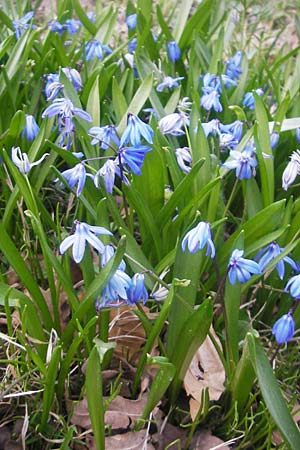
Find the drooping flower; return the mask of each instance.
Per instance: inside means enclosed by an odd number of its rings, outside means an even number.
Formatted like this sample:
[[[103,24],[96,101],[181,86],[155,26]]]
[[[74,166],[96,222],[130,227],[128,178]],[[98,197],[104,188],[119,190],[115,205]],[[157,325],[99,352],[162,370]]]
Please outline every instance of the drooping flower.
[[[72,102],[69,98],[55,98],[52,104],[47,107],[42,114],[42,118],[49,117],[58,116],[58,121],[61,126],[65,128],[65,131],[69,132],[73,130],[73,124],[72,120],[75,115],[84,120],[91,122],[92,120],[90,114],[80,108],[75,107]]]
[[[181,129],[186,125],[189,125],[189,118],[187,114],[183,112],[178,112],[180,113],[172,113],[164,117],[158,122],[158,126],[161,133],[164,134],[169,134],[177,136],[185,134],[185,131]]]
[[[169,41],[167,45],[168,55],[171,62],[175,62],[180,58],[181,54],[180,48],[176,42],[177,41],[172,40],[170,41]]]
[[[64,31],[65,29],[65,25],[62,23],[56,20],[52,20],[48,22],[48,26],[49,26],[51,31],[53,32],[57,32],[60,36]]]
[[[238,50],[233,57],[228,60],[226,64],[226,70],[225,74],[232,79],[238,79],[240,76],[242,72],[241,68],[242,56],[243,54],[241,50]]]
[[[273,242],[258,252],[255,258],[263,272],[267,266],[270,262],[281,254],[285,250],[282,248],[275,242]],[[285,270],[285,262],[289,264],[296,273],[299,269],[298,264],[294,260],[288,256],[284,256],[276,265],[277,272],[281,280],[284,278]]]
[[[15,30],[17,40],[18,39],[19,39],[26,29],[30,27],[29,21],[30,22],[34,14],[34,11],[28,11],[24,16],[19,19],[11,21]],[[31,26],[34,27],[36,26]]]
[[[95,137],[90,141],[92,145],[99,143],[101,144],[100,147],[105,150],[105,149],[109,148],[110,144],[112,140],[118,147],[120,143],[120,140],[117,134],[116,128],[115,125],[111,124],[112,125],[108,125],[101,127],[93,127],[89,129],[89,134]]]
[[[86,242],[87,242],[96,250],[101,254],[104,250],[105,246],[99,239],[97,236],[102,234],[107,235],[112,235],[112,233],[106,229],[102,227],[98,226],[93,226],[86,223],[75,220],[74,223],[75,229],[74,233],[64,239],[61,243],[59,249],[61,254],[63,254],[73,245],[72,253],[74,261],[77,263],[81,262],[85,252]]]
[[[82,25],[80,21],[75,19],[67,19],[64,25],[65,29],[70,33],[68,34],[74,34],[78,32],[81,26]]]
[[[49,153],[45,153],[40,159],[34,162],[30,163],[28,156],[26,153],[22,153],[20,147],[13,147],[12,150],[11,157],[13,162],[20,172],[24,174],[28,173],[32,167],[37,165],[41,163]]]
[[[66,180],[70,188],[74,188],[77,183],[77,190],[76,194],[78,197],[81,193],[85,184],[86,180],[86,172],[85,165],[82,163],[77,163],[73,168],[65,170],[61,174]]]
[[[166,89],[170,89],[175,88],[179,86],[179,81],[183,80],[185,78],[183,77],[178,77],[174,78],[170,76],[165,76],[160,84],[157,85],[156,90],[159,92],[161,92],[165,90]]]
[[[148,294],[144,283],[144,275],[141,273],[137,273],[132,277],[130,286],[127,290],[127,302],[129,305],[133,305],[137,303],[138,301],[142,300],[144,305],[145,304],[148,298]]]
[[[294,298],[300,298],[300,274],[293,276],[288,282],[285,287],[285,291],[288,291],[289,289],[290,295]]]
[[[26,114],[25,118],[26,124],[25,122],[25,126],[22,132],[22,136],[25,136],[28,141],[29,139],[29,141],[34,139],[38,133],[40,128],[39,127],[37,124],[33,115]]]
[[[220,100],[220,95],[218,91],[214,89],[211,89],[210,91],[202,95],[200,101],[201,106],[208,111],[209,111],[213,108],[216,112],[221,112],[223,109]]]
[[[273,131],[270,136],[270,144],[272,149],[273,149],[277,146],[279,139],[279,133],[275,131]]]
[[[131,143],[134,146],[140,146],[142,136],[148,143],[153,144],[153,136],[154,132],[151,126],[142,121],[139,117],[131,113],[128,113],[127,118],[127,125],[121,137],[120,144],[120,148],[125,144]]]
[[[231,159],[222,164],[222,165],[228,169],[236,169],[236,177],[240,179],[248,179],[255,175],[255,168],[258,164],[256,159],[254,155],[253,147],[248,145],[245,149],[241,152],[234,150],[230,150],[230,155]]]
[[[116,167],[118,163],[118,161],[109,159],[97,172],[94,177],[94,183],[97,188],[99,187],[99,179],[102,178],[104,182],[107,192],[112,193],[115,180],[116,171]]]
[[[99,59],[103,59],[105,53],[109,53],[108,54],[112,53],[112,50],[106,45],[95,39],[93,39],[86,44],[85,49],[85,54],[86,60],[89,60],[95,57]]]
[[[188,232],[184,237],[182,241],[182,249],[183,251],[188,247],[189,252],[194,253],[201,249],[203,249],[205,245],[207,245],[206,256],[210,255],[213,259],[215,255],[215,248],[214,244],[212,240],[210,223],[202,221],[195,227]]]
[[[300,174],[300,151],[298,150],[297,150],[292,153],[290,157],[290,161],[286,167],[282,175],[282,189],[287,190],[289,186],[293,183],[296,177],[296,176]]]
[[[65,67],[61,69],[67,77],[72,83],[77,92],[78,91],[82,89],[82,82],[81,77],[79,73],[76,69],[68,67]]]
[[[261,270],[259,264],[252,260],[243,258],[244,250],[235,249],[232,253],[229,261],[228,268],[228,273],[230,284],[234,285],[238,279],[239,282],[245,282],[250,279],[252,274],[260,274]]]
[[[245,106],[252,110],[255,108],[255,103],[254,96],[253,92],[246,92],[243,99],[243,106]],[[259,88],[255,90],[255,91],[257,95],[262,96],[264,93],[265,92],[261,89]]]
[[[137,38],[135,37],[131,39],[128,43],[128,50],[130,53],[134,53],[135,49],[136,51],[137,43]]]
[[[126,17],[126,23],[129,29],[134,29],[136,28],[137,20],[137,15],[138,14],[134,13],[129,15]]]
[[[151,151],[151,147],[143,145],[132,147],[123,147],[118,150],[118,154],[121,158],[121,162],[125,167],[130,169],[134,174],[141,175],[141,170],[144,160],[145,156],[147,152]]]
[[[179,166],[185,173],[189,173],[191,169],[190,163],[191,165],[192,161],[192,156],[189,148],[187,147],[182,147],[184,148],[179,148],[175,149],[175,153],[177,161]]]
[[[295,321],[290,311],[289,313],[285,314],[276,321],[272,328],[272,333],[275,337],[276,341],[278,344],[282,344],[291,340],[294,334],[295,328]]]

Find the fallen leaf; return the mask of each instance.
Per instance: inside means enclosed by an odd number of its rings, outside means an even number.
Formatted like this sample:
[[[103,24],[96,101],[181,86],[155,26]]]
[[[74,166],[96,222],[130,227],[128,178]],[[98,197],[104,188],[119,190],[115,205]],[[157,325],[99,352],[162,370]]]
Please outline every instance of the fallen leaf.
[[[202,430],[195,433],[191,441],[190,447],[194,450],[230,450],[230,448],[224,441],[219,438],[215,436],[213,436],[211,432],[207,430]]]
[[[218,400],[223,392],[224,391],[225,371],[221,360],[209,336],[207,336],[203,343],[199,348],[193,358],[184,379],[184,385],[187,395],[192,396],[200,405],[202,391],[208,387],[209,396],[210,400]],[[214,334],[214,338],[221,349],[220,341],[215,334],[213,329],[211,328],[210,332]],[[196,404],[192,402],[194,409]]]
[[[164,450],[168,447],[168,450],[178,450],[178,448],[183,448],[185,443],[187,433],[187,429],[180,428],[173,425],[169,423],[165,423],[163,427],[162,431],[152,435],[152,440],[158,450]]]
[[[124,434],[120,434],[108,437],[105,440],[105,449],[108,450],[140,450],[145,448],[148,450],[154,450],[153,444],[149,443],[144,447],[145,442],[147,438],[147,434],[146,430],[141,430],[137,432],[129,432]]]

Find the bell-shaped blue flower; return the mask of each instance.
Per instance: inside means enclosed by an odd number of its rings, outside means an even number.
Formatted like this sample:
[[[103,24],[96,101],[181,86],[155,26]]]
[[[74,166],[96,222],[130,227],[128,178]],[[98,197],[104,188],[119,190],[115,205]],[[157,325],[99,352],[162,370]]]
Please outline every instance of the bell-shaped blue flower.
[[[129,29],[134,29],[136,28],[137,20],[137,15],[138,14],[134,13],[129,15],[126,17],[126,23]]]
[[[74,34],[78,32],[81,26],[82,25],[80,21],[75,19],[67,19],[65,22],[64,26],[65,28],[69,33],[70,34]]]
[[[26,29],[30,27],[29,21],[30,22],[34,14],[34,11],[29,11],[31,12],[27,12],[24,16],[19,19],[15,20],[12,21],[12,24],[15,30],[17,40],[18,39],[19,39]],[[31,25],[32,28],[36,26]]]
[[[190,150],[188,147],[182,147],[184,148],[179,148],[175,149],[175,153],[177,161],[179,166],[185,173],[189,173],[191,169],[192,157]]]
[[[34,139],[38,133],[40,128],[39,127],[37,124],[33,115],[26,114],[25,121],[25,127],[23,131],[22,132],[22,136],[25,136],[28,141],[29,139],[29,141]]]
[[[103,44],[99,41],[95,39],[93,39],[86,44],[85,49],[85,54],[86,60],[89,60],[95,57],[99,59],[103,59],[105,53],[109,53],[108,54],[112,53],[112,51],[108,46]]]
[[[288,291],[288,290],[290,291],[290,295],[294,298],[300,299],[300,274],[297,275],[292,277],[288,282],[285,287],[285,290]]]
[[[120,143],[120,140],[117,133],[115,125],[112,124],[101,127],[93,127],[89,129],[89,134],[95,137],[91,140],[91,144],[94,145],[98,143],[100,143],[100,147],[104,150],[109,148],[110,144],[111,141],[115,143],[118,147]]]
[[[75,230],[72,234],[64,239],[61,243],[59,249],[61,254],[63,254],[73,245],[72,253],[74,261],[77,263],[81,262],[85,252],[86,242],[88,242],[93,248],[97,250],[100,254],[104,252],[105,247],[103,243],[99,240],[97,236],[101,234],[107,235],[111,235],[112,233],[106,229],[102,227],[98,226],[92,226],[86,223],[75,220],[74,224]]]
[[[255,258],[260,266],[261,270],[264,271],[268,264],[274,259],[281,254],[285,250],[282,248],[275,242],[273,242],[258,252]],[[281,280],[284,278],[285,271],[285,267],[284,262],[288,263],[296,273],[299,269],[299,266],[293,259],[288,256],[284,256],[276,265],[277,272]]]
[[[180,58],[181,54],[180,48],[176,42],[177,41],[172,40],[170,41],[169,41],[167,45],[168,55],[171,62],[175,62]]]
[[[151,147],[143,145],[133,147],[124,147],[119,149],[118,153],[121,157],[121,163],[125,165],[128,168],[134,173],[141,176],[141,170],[147,151],[151,151]]]
[[[218,91],[214,89],[211,89],[210,91],[202,95],[200,101],[201,106],[208,111],[212,110],[213,108],[216,112],[220,112],[223,110],[222,106],[220,102],[220,95]]]
[[[35,166],[41,163],[49,153],[45,153],[40,159],[34,162],[30,163],[28,156],[26,153],[22,153],[20,147],[14,147],[12,148],[11,157],[14,164],[19,170],[21,173],[25,174],[29,172],[33,166]]]
[[[282,175],[282,189],[287,190],[289,186],[293,183],[296,177],[296,176],[300,174],[300,150],[295,150],[290,157],[290,160],[284,171]]]
[[[276,341],[278,344],[282,344],[291,340],[294,334],[295,328],[295,322],[293,317],[291,313],[290,312],[284,315],[276,321],[272,328],[272,333],[275,337]]]
[[[120,143],[120,147],[122,147],[126,144],[130,143],[134,146],[139,146],[141,143],[142,136],[148,143],[153,144],[153,136],[154,132],[151,126],[142,121],[139,117],[131,113],[128,113],[127,120],[127,125],[121,138]]]
[[[173,78],[170,76],[165,76],[160,84],[157,85],[156,90],[159,92],[161,92],[165,90],[166,89],[170,89],[175,88],[179,86],[179,81],[183,80],[185,78],[183,77],[179,77]]]
[[[243,258],[244,250],[235,249],[232,253],[229,261],[228,268],[228,274],[230,282],[233,286],[237,280],[240,282],[245,282],[250,279],[252,274],[260,274],[261,270],[259,264],[252,260]]]
[[[210,255],[213,259],[215,255],[215,248],[214,244],[212,240],[210,223],[202,221],[195,227],[188,232],[184,237],[182,241],[182,250],[185,250],[187,245],[189,252],[194,253],[203,248],[207,245],[206,256]]]
[[[226,64],[226,70],[225,74],[232,79],[237,79],[241,76],[242,71],[240,66],[242,61],[242,56],[243,54],[241,50],[238,50],[233,57],[228,60]]]
[[[254,96],[253,92],[246,92],[243,99],[243,106],[245,106],[252,110],[255,108],[255,103]],[[262,96],[264,92],[262,89],[259,88],[254,91],[260,96]]]
[[[85,184],[86,180],[86,173],[85,164],[81,163],[76,164],[73,168],[65,170],[61,174],[66,180],[70,188],[74,188],[77,183],[77,191],[76,193],[78,197],[81,193]]]
[[[144,305],[145,304],[148,298],[148,294],[144,283],[144,275],[141,273],[137,273],[132,277],[131,284],[127,290],[127,303],[131,305],[135,305],[138,301],[142,300]]]
[[[247,146],[245,150],[241,152],[234,150],[230,150],[230,158],[222,165],[228,169],[236,169],[236,177],[240,179],[248,179],[255,175],[255,169],[258,163],[254,155],[254,151],[252,146]]]

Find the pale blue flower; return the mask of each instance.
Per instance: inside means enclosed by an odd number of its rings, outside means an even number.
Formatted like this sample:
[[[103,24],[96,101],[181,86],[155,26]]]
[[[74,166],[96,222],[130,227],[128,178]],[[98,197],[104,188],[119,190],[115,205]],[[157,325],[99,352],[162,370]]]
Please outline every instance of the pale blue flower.
[[[282,344],[291,340],[294,334],[295,330],[295,322],[291,312],[289,312],[277,320],[273,326],[272,330],[272,334],[275,336],[276,341],[278,344]]]
[[[134,174],[141,175],[141,170],[144,160],[145,156],[147,152],[151,151],[151,147],[143,145],[132,147],[123,147],[119,149],[118,153],[121,158],[121,162],[125,167],[130,169]]]
[[[40,128],[39,127],[37,124],[33,115],[26,114],[25,118],[26,124],[25,122],[25,127],[22,132],[22,136],[25,136],[28,141],[29,139],[29,141],[34,139],[38,133]]]
[[[214,244],[212,240],[210,223],[202,221],[195,227],[188,232],[184,237],[182,241],[182,250],[184,250],[188,247],[189,252],[194,253],[198,251],[199,249],[203,249],[205,245],[207,245],[206,256],[210,255],[213,259],[215,255],[215,248]]]
[[[94,145],[98,143],[101,143],[100,147],[105,150],[105,149],[109,148],[110,144],[111,141],[115,143],[118,147],[120,143],[120,140],[117,134],[116,128],[115,125],[111,124],[112,125],[108,125],[101,127],[96,127],[96,126],[89,129],[89,134],[95,137],[91,140],[91,144]]]
[[[267,266],[270,262],[281,254],[285,250],[282,248],[275,242],[273,242],[258,252],[255,258],[260,266],[261,270],[264,271]],[[288,256],[284,256],[276,265],[277,272],[281,280],[284,278],[285,271],[285,267],[284,262],[288,263],[296,273],[299,269],[298,264],[294,260]]]
[[[116,171],[116,167],[118,163],[116,159],[115,161],[109,159],[97,172],[94,177],[94,183],[97,188],[99,187],[99,179],[102,178],[104,182],[107,192],[112,193],[115,180]]]
[[[202,95],[200,101],[201,106],[208,111],[209,111],[213,108],[216,112],[220,112],[223,110],[222,106],[220,102],[220,95],[218,91],[213,89],[210,90],[210,91]]]
[[[67,19],[64,25],[65,29],[70,33],[68,34],[74,34],[78,32],[81,26],[81,22],[79,20],[73,19]]]
[[[129,15],[126,17],[126,23],[129,29],[134,29],[136,28],[137,20],[137,15],[138,14],[134,13]]]
[[[288,290],[290,291],[290,295],[294,298],[300,298],[300,274],[297,275],[292,277],[288,282],[285,287],[286,292]]]
[[[70,99],[66,98],[55,98],[52,104],[47,107],[42,114],[43,119],[47,116],[52,117],[56,115],[58,116],[58,120],[61,125],[66,128],[66,131],[72,131],[73,127],[72,119],[74,115],[86,121],[92,122],[90,114],[80,108],[74,106]]]
[[[119,306],[126,303],[128,299],[127,292],[131,285],[131,279],[126,273],[121,270],[117,269],[108,282],[102,291],[101,297],[102,297],[101,307]],[[119,302],[115,305],[114,302]]]
[[[238,79],[242,73],[241,66],[243,52],[240,50],[236,52],[234,56],[227,61],[225,74],[232,79]]]
[[[81,193],[85,184],[86,180],[86,173],[85,164],[81,163],[76,164],[73,168],[65,170],[61,174],[66,180],[70,188],[74,188],[77,183],[77,190],[76,194],[78,197]]]
[[[33,166],[35,166],[41,163],[49,153],[45,153],[40,159],[34,162],[30,163],[28,156],[26,153],[22,153],[20,147],[13,147],[12,149],[11,156],[12,160],[15,165],[19,170],[21,173],[25,174],[29,172]]]
[[[270,145],[273,150],[277,145],[279,141],[279,137],[280,137],[278,132],[274,131],[273,131],[270,136]]]
[[[19,39],[26,29],[30,27],[30,24],[27,22],[30,22],[34,14],[34,11],[29,11],[31,12],[27,12],[24,16],[19,19],[15,20],[12,21],[12,24],[15,30],[17,40],[18,39]],[[31,25],[32,28],[36,26]]]
[[[258,164],[256,159],[254,155],[253,149],[250,145],[247,149],[247,146],[244,151],[240,152],[235,150],[230,150],[230,155],[231,159],[222,164],[222,165],[228,169],[236,169],[236,177],[240,179],[248,179],[255,175],[255,168]]]
[[[139,117],[131,113],[128,113],[127,118],[127,125],[121,138],[120,143],[120,148],[125,144],[131,143],[134,146],[140,146],[142,136],[148,143],[153,144],[153,136],[154,132],[151,126],[142,121]]]
[[[296,178],[296,176],[300,174],[300,151],[298,150],[297,150],[292,153],[290,157],[290,161],[286,167],[282,175],[282,189],[287,190],[289,186],[293,183]]]
[[[182,147],[184,148],[179,148],[175,149],[175,153],[177,161],[179,166],[185,173],[189,173],[191,169],[192,160],[192,156],[189,148],[187,147]]]
[[[95,57],[99,59],[103,59],[105,53],[109,53],[108,54],[112,53],[112,51],[108,46],[103,44],[99,41],[95,39],[93,39],[86,44],[85,49],[85,54],[86,60],[89,60]]]
[[[107,246],[106,244],[103,252],[101,255],[101,266],[102,268],[106,266],[109,261],[113,256],[115,253],[114,247],[112,245],[108,244]],[[124,260],[122,259],[118,267],[119,270],[124,271],[125,271],[126,267],[126,264]]]
[[[167,45],[168,55],[171,62],[175,62],[180,58],[181,54],[180,48],[179,47],[177,43],[173,40],[170,40]]]
[[[92,226],[86,223],[75,220],[74,223],[75,229],[74,233],[64,239],[61,243],[59,249],[61,254],[63,254],[73,245],[72,253],[74,261],[77,263],[81,262],[85,252],[86,242],[87,242],[96,250],[100,253],[100,254],[104,252],[105,247],[103,243],[99,240],[97,236],[101,234],[108,235],[112,235],[112,233],[106,229],[102,227],[98,226]]]
[[[161,133],[164,134],[169,134],[177,136],[185,134],[185,131],[181,129],[186,125],[189,125],[189,119],[188,115],[182,112],[178,113],[172,113],[164,117],[158,122],[158,126]]]
[[[134,53],[135,49],[136,51],[137,43],[137,38],[135,37],[131,39],[128,43],[128,50],[130,53]]]
[[[81,77],[79,73],[76,69],[68,67],[65,67],[61,69],[67,77],[72,83],[77,92],[78,91],[82,89],[82,82]]]
[[[243,99],[243,106],[245,106],[252,110],[255,108],[255,103],[254,96],[253,92],[246,92]],[[259,88],[254,91],[258,94],[256,95],[262,96],[264,92],[262,89]]]
[[[233,122],[228,124],[224,124],[220,123],[219,127],[222,134],[223,133],[231,134],[236,141],[238,142],[241,140],[243,133],[244,122],[239,120],[237,120]]]
[[[234,285],[238,279],[239,282],[245,282],[250,279],[252,274],[260,274],[261,270],[259,264],[252,260],[243,258],[244,251],[236,249],[232,253],[229,261],[228,268],[228,273],[230,284]]]
[[[133,305],[137,303],[138,301],[142,300],[144,305],[147,302],[148,296],[147,290],[146,290],[144,282],[144,275],[141,273],[137,273],[132,277],[130,286],[127,289],[127,302],[129,305]]]
[[[205,123],[201,123],[201,125],[204,131],[206,137],[207,137],[211,134],[216,136],[220,135],[220,126],[221,124],[219,120],[217,119],[213,119],[210,121]]]
[[[60,35],[63,33],[65,29],[65,25],[56,20],[52,20],[48,22],[48,26],[50,27],[51,31],[56,32]]]
[[[46,99],[49,100],[53,100],[63,87],[63,85],[59,80],[59,74],[54,73],[50,73],[46,75],[45,74],[46,80],[47,79],[45,87],[45,91]]]
[[[185,78],[183,77],[178,77],[174,78],[170,76],[165,76],[160,84],[157,85],[156,90],[159,92],[161,92],[165,90],[166,89],[170,89],[175,88],[179,86],[179,81],[183,80]]]

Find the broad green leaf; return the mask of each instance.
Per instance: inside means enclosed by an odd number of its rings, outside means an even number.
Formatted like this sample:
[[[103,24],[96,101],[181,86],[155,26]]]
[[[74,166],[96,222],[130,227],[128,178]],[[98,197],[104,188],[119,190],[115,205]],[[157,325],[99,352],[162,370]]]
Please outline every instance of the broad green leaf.
[[[55,389],[55,384],[54,380],[56,380],[58,372],[59,365],[61,357],[61,347],[57,346],[53,351],[47,370],[44,382],[45,384],[43,395],[43,400],[42,415],[40,425],[40,430],[43,431],[46,425],[48,418],[50,412],[53,404]]]

